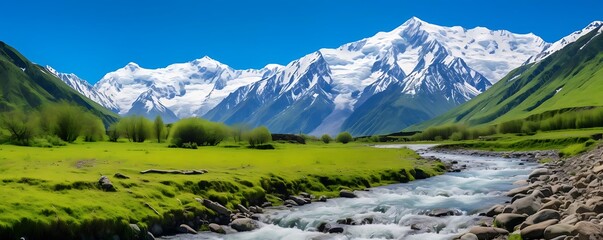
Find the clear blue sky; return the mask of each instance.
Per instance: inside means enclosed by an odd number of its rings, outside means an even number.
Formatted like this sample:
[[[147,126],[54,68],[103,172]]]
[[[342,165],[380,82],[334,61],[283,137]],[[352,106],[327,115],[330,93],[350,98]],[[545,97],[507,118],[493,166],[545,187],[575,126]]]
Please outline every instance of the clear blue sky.
[[[603,20],[603,0],[544,1],[522,0],[493,1],[445,0],[420,1],[386,0],[359,0],[331,1],[327,0],[283,1],[168,0],[162,1],[92,0],[23,1],[10,0],[2,2],[0,40],[16,48],[31,60],[39,64],[50,65],[63,72],[73,72],[92,83],[96,82],[106,73],[122,67],[129,62],[136,62],[146,68],[163,67],[172,63],[190,61],[207,55],[237,69],[260,68],[269,63],[285,64],[308,53],[324,47],[335,47],[373,35],[377,32],[392,30],[414,16],[435,24],[447,26],[458,25],[468,28],[482,26],[492,29],[504,29],[519,33],[532,32],[551,42],[585,26],[594,20]]]

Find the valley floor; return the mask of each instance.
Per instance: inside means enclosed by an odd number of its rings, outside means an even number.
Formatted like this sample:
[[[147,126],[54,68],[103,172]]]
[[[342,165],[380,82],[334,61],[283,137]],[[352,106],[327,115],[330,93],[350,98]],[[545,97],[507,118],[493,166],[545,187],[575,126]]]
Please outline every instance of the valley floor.
[[[107,142],[89,143],[78,142],[67,146],[55,148],[37,148],[0,145],[0,239],[15,239],[23,236],[29,239],[55,239],[88,238],[102,239],[116,235],[124,239],[133,238],[131,224],[136,224],[144,232],[148,231],[163,235],[177,233],[179,225],[184,223],[197,229],[206,227],[207,222],[221,221],[217,213],[198,202],[195,198],[208,199],[235,210],[238,203],[247,206],[260,205],[269,202],[279,206],[288,196],[306,192],[318,196],[336,197],[341,189],[361,189],[398,182],[403,182],[442,173],[444,167],[441,162],[422,159],[415,153],[406,149],[380,149],[359,144],[313,143],[306,145],[276,144],[276,150],[255,150],[233,143],[229,146],[201,147],[196,150],[167,148],[167,144],[149,143],[111,143]],[[172,170],[208,170],[205,174],[199,175],[140,173],[149,169]],[[116,191],[104,191],[99,183],[100,176],[107,176]],[[118,179],[117,172],[124,176]]]

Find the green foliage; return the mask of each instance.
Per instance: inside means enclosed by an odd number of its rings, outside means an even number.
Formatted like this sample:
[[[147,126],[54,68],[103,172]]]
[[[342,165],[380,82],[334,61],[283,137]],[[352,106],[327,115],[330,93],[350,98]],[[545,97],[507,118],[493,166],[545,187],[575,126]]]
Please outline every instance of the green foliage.
[[[144,117],[140,116],[133,115],[135,116],[130,116],[122,118],[119,122],[117,126],[121,136],[126,137],[129,141],[141,143],[151,137],[152,131],[152,122]]]
[[[158,143],[161,143],[162,139],[164,139],[166,130],[166,128],[161,117],[162,116],[157,115],[153,123],[153,130],[154,135],[157,140]]]
[[[247,136],[247,140],[250,145],[250,146],[255,147],[259,145],[262,145],[272,141],[272,137],[270,132],[267,127],[261,126],[250,131]]]
[[[503,134],[508,133],[520,133],[522,130],[523,124],[524,124],[522,120],[516,120],[512,121],[504,122],[498,125],[498,132]]]
[[[198,118],[184,118],[175,123],[171,130],[170,136],[171,138],[170,142],[178,147],[185,147],[185,144],[196,144],[196,146],[214,146],[218,144],[228,136],[229,130],[227,126],[221,123],[217,123]]]
[[[10,136],[10,142],[14,144],[26,146],[30,144],[30,142],[36,134],[38,126],[37,120],[38,121],[36,113],[25,114],[22,110],[15,110],[3,113],[0,116],[0,125],[9,132]]]
[[[330,143],[332,140],[331,136],[327,134],[325,134],[321,136],[321,140],[326,144]]]
[[[79,137],[83,130],[88,118],[92,119],[92,117],[88,117],[86,111],[81,107],[64,102],[56,104],[50,104],[43,107],[43,119],[49,122],[48,127],[52,134],[56,135],[64,141],[71,143]]]
[[[120,136],[120,132],[118,128],[118,123],[114,123],[110,125],[107,131],[108,137],[109,137],[109,141],[113,142],[117,142]]]
[[[415,134],[411,139],[418,141],[436,141],[451,140],[456,141],[477,139],[481,137],[492,135],[496,133],[496,129],[492,126],[484,127],[479,127],[469,128],[464,125],[456,124],[458,125],[451,125],[436,127],[431,127],[420,133]]]
[[[234,141],[237,143],[241,142],[246,134],[250,131],[250,127],[248,125],[241,123],[236,123],[238,124],[233,124],[231,127],[231,133]]]
[[[82,130],[82,134],[84,137],[84,141],[89,142],[91,142],[102,141],[104,137],[105,133],[105,127],[102,122],[101,119],[90,113],[87,113],[82,116],[82,119],[84,126]]]
[[[338,134],[336,138],[336,141],[341,143],[346,144],[353,141],[353,139],[352,135],[348,132],[342,132]]]

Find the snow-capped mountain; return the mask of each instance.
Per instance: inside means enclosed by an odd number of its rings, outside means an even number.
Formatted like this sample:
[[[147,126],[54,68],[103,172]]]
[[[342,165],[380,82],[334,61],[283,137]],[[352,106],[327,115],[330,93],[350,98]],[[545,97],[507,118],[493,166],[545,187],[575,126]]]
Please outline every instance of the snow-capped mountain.
[[[603,32],[603,28],[600,28],[603,24],[603,21],[595,21],[586,26],[583,30],[576,31],[565,37],[551,44],[540,53],[529,58],[524,64],[529,64],[541,61],[552,54],[560,50],[569,44],[574,42],[594,30],[599,29],[599,33]]]
[[[45,69],[50,73],[56,76],[64,82],[69,86],[83,95],[88,98],[96,102],[102,106],[114,112],[117,112],[119,108],[112,100],[112,99],[103,94],[99,92],[90,84],[87,81],[80,78],[76,75],[72,73],[60,73],[50,66],[45,66]]]
[[[255,82],[269,76],[282,67],[272,63],[261,69],[237,70],[208,57],[204,57],[193,61],[169,65],[165,68],[153,69],[145,69],[134,63],[130,63],[122,68],[107,74],[95,85],[95,89],[113,99],[119,109],[120,114],[126,114],[135,112],[140,113],[141,108],[133,109],[136,102],[152,102],[157,106],[166,106],[157,108],[155,114],[164,113],[163,117],[171,117],[174,113],[178,118],[203,115],[211,109],[230,93],[241,87]],[[146,106],[146,104],[137,104],[137,106]]]
[[[162,104],[153,89],[149,89],[143,93],[133,102],[131,107],[128,111],[126,115],[136,115],[143,116],[149,119],[153,119],[158,115],[162,117],[163,121],[167,123],[171,123],[177,121],[178,117],[169,109]]]
[[[95,85],[95,89],[113,100],[121,114],[143,113],[162,114],[164,118],[173,115],[177,117],[201,116],[212,120],[233,123],[243,122],[253,126],[266,125],[274,132],[299,132],[315,134],[329,133],[333,134],[343,130],[348,130],[357,135],[383,133],[400,130],[409,125],[429,119],[478,95],[513,69],[557,48],[561,48],[563,39],[553,45],[532,34],[517,34],[502,30],[491,30],[481,27],[470,29],[434,25],[413,17],[392,31],[380,32],[373,36],[332,49],[321,49],[292,62],[285,66],[270,64],[261,69],[237,70],[208,57],[185,63],[174,64],[158,69],[145,69],[133,63],[106,75]]]

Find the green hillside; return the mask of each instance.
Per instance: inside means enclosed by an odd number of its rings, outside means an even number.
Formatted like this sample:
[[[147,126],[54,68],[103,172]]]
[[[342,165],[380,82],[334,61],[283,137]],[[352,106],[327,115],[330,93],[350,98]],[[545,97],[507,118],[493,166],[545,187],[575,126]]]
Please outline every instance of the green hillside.
[[[5,43],[0,41],[0,112],[16,109],[30,110],[35,109],[46,103],[53,102],[65,101],[77,104],[82,106],[101,118],[105,124],[111,123],[116,121],[118,116],[89,99],[78,93],[52,74],[47,72],[41,67],[29,61],[17,51]]]
[[[553,115],[558,112],[570,111],[603,106],[603,34],[597,34],[597,29],[540,62],[520,67],[512,71],[504,78],[482,94],[452,110],[431,120],[410,127],[404,130],[420,130],[431,126],[435,126],[458,123],[472,126],[490,124],[495,124],[542,114]]]

